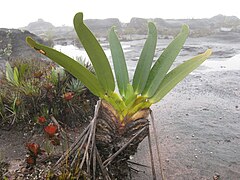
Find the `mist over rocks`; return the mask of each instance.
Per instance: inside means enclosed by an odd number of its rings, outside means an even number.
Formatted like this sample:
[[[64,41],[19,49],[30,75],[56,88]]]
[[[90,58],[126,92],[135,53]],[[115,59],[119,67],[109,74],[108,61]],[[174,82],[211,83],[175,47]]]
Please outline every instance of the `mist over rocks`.
[[[106,40],[108,32],[112,26],[115,26],[118,32],[119,37],[124,40],[134,40],[135,37],[140,38],[135,35],[145,35],[140,37],[146,37],[147,31],[147,24],[150,20],[156,24],[160,39],[161,38],[171,38],[177,34],[183,24],[187,24],[190,28],[190,37],[203,37],[213,35],[217,35],[223,33],[229,32],[240,33],[240,19],[234,16],[225,16],[220,14],[211,18],[197,19],[165,19],[159,18],[147,19],[135,17],[132,18],[129,23],[122,23],[118,18],[96,19],[88,19],[84,20],[86,24],[93,32],[98,38],[103,38]],[[78,44],[78,39],[73,27],[71,26],[63,26],[55,27],[52,23],[46,22],[42,19],[39,19],[35,22],[30,23],[25,27],[21,28],[21,29],[27,30],[37,35],[46,40],[53,41],[54,44],[60,44],[64,45],[71,44]],[[239,33],[235,35],[240,36]]]

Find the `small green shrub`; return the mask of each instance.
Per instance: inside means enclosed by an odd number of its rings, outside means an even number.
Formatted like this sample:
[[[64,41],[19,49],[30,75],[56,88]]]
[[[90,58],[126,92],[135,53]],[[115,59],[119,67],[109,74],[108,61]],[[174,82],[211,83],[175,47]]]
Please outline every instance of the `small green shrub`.
[[[37,117],[42,116],[48,117],[52,115],[58,120],[69,125],[79,122],[80,123],[87,120],[93,113],[94,105],[97,98],[89,92],[87,88],[77,79],[60,67],[47,61],[35,60],[16,60],[6,64],[6,74],[1,78],[0,99],[0,121],[2,126],[6,124],[10,125],[16,122],[36,122]],[[83,62],[84,66],[92,70],[91,65]]]

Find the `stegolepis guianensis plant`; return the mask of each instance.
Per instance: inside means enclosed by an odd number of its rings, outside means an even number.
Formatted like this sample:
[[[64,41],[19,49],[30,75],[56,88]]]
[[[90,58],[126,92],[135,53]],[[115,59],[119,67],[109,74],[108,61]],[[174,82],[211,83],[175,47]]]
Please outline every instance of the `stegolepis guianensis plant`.
[[[95,75],[83,66],[68,56],[51,48],[47,47],[36,42],[29,37],[26,40],[29,45],[39,52],[48,57],[63,67],[69,72],[83,83],[94,95],[98,96],[101,100],[96,107],[95,116],[89,126],[88,130],[81,135],[79,142],[75,142],[68,152],[57,162],[56,167],[68,156],[75,154],[75,159],[80,158],[81,162],[74,160],[70,163],[70,167],[77,163],[80,169],[84,169],[94,180],[96,176],[102,176],[106,178],[113,178],[122,175],[125,179],[127,173],[121,167],[127,166],[127,161],[130,155],[132,155],[136,152],[138,145],[149,133],[147,116],[149,116],[151,105],[158,102],[173,88],[190,73],[205,61],[211,54],[211,49],[186,61],[170,71],[169,70],[184,44],[189,34],[189,29],[187,25],[183,25],[181,31],[167,47],[153,65],[153,60],[157,42],[157,30],[153,22],[148,22],[148,35],[142,51],[131,84],[129,77],[123,50],[113,27],[109,32],[109,41],[118,91],[116,91],[114,76],[110,65],[105,53],[95,37],[84,23],[82,13],[77,13],[74,18],[74,26],[77,34],[91,61],[95,71]],[[99,165],[96,169],[96,161]],[[86,163],[88,158],[90,162]],[[82,147],[85,143],[85,148]]]

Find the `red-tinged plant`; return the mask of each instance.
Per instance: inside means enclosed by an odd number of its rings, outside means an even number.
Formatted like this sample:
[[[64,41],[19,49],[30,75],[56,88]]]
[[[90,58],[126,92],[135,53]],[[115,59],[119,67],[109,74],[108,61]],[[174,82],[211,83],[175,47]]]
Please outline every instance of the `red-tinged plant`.
[[[40,148],[40,145],[36,143],[27,143],[26,146],[27,148],[30,152],[30,154],[37,157],[39,155],[41,155],[42,151]]]
[[[39,118],[38,116],[37,122],[40,124],[44,124],[46,122],[46,118],[44,116],[40,116]]]
[[[38,155],[42,155],[42,151],[43,152],[45,151],[40,149],[40,145],[36,143],[27,143],[26,146],[29,151],[28,155],[26,159],[27,164],[31,166],[35,165],[36,164],[36,160],[38,156]]]
[[[73,98],[74,94],[73,92],[66,92],[63,96],[63,98],[67,101],[69,101]]]
[[[27,164],[30,165],[35,165],[36,163],[36,157],[30,156],[29,155],[26,159]]]
[[[49,137],[50,138],[55,137],[53,136],[57,133],[58,127],[52,123],[51,123],[43,129],[45,130],[45,131]]]

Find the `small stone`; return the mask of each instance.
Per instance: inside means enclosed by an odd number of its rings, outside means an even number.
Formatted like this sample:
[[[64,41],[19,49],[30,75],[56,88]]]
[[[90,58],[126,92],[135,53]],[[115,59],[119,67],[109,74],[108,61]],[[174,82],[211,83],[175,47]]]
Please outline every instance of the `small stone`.
[[[194,156],[197,160],[198,156],[197,155]]]
[[[192,136],[193,137],[195,137],[194,133]]]
[[[219,119],[222,119],[222,117],[219,117]]]
[[[189,114],[187,113],[184,115],[189,116]]]
[[[238,108],[240,106],[236,105],[235,108]]]
[[[213,180],[219,180],[220,176],[218,173],[215,173],[214,177],[213,175]]]
[[[179,136],[176,136],[176,139],[179,139]]]
[[[167,162],[169,162],[169,159],[164,160]]]
[[[21,169],[21,173],[27,172],[25,171],[28,170],[24,167],[22,168]]]

